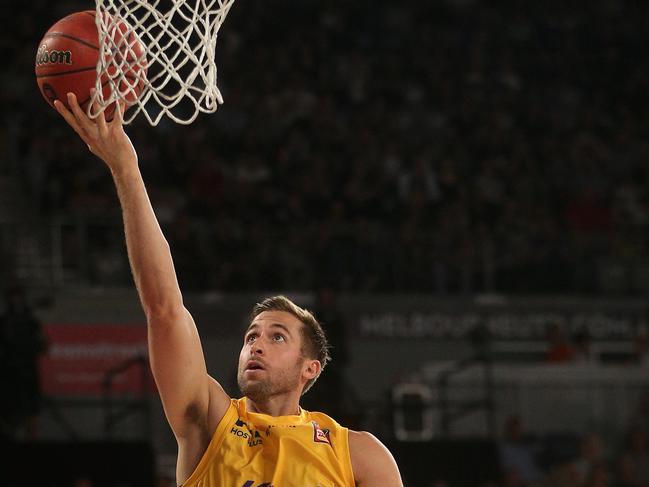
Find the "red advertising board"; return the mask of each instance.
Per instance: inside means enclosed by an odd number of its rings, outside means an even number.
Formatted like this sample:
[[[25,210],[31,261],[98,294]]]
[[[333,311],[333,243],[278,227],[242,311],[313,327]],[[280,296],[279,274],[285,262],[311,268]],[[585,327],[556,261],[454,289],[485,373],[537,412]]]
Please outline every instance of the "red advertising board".
[[[99,396],[103,394],[107,376],[111,378],[111,392],[116,395],[125,394],[131,395],[151,391],[152,383],[147,357],[146,325],[137,326],[104,324],[46,324],[43,329],[48,341],[48,350],[41,360],[41,377],[43,393],[55,396]]]

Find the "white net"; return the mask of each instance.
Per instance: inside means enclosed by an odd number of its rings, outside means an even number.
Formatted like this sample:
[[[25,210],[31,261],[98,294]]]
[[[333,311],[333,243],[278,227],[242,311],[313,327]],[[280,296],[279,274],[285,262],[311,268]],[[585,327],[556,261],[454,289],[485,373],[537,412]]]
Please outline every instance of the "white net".
[[[100,50],[97,71],[96,91],[88,114],[95,118],[101,111],[112,112],[116,100],[125,101],[127,108],[124,120],[128,124],[142,111],[151,125],[157,125],[165,115],[177,123],[188,124],[194,121],[199,113],[213,113],[223,101],[217,85],[217,70],[215,62],[215,53],[218,31],[234,0],[96,0],[96,21],[99,33]]]

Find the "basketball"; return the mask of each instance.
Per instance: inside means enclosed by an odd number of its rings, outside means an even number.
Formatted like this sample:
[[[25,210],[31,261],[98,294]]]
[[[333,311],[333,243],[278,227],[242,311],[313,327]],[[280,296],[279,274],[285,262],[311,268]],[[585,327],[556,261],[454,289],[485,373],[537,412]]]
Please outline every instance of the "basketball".
[[[75,94],[82,110],[86,110],[91,100],[91,89],[95,87],[97,76],[97,66],[100,51],[98,30],[95,21],[95,11],[89,10],[71,14],[55,23],[46,33],[38,46],[35,62],[35,70],[38,86],[46,101],[53,107],[54,101],[58,99],[69,109],[66,93],[71,92]],[[108,99],[113,89],[119,90],[120,97],[128,105],[135,103],[144,88],[146,76],[146,66],[144,46],[123,20],[115,20],[107,16],[106,24],[114,26],[110,29],[110,52],[106,59],[109,66],[102,76],[102,90],[104,99]],[[111,120],[116,106],[113,102],[104,112],[107,120]]]

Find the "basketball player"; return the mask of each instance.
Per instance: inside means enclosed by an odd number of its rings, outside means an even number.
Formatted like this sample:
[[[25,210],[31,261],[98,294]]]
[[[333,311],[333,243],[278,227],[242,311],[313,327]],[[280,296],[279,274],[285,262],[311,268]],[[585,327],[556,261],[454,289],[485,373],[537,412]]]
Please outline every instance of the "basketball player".
[[[267,299],[254,307],[250,324],[244,338],[238,365],[238,381],[244,397],[231,400],[218,382],[208,375],[199,337],[194,321],[184,306],[169,248],[154,214],[138,166],[137,154],[123,128],[119,110],[111,123],[106,122],[102,113],[96,120],[90,120],[80,108],[74,95],[68,94],[69,110],[59,101],[55,102],[56,109],[89,147],[90,151],[106,163],[112,174],[122,209],[129,260],[137,289],[147,318],[150,362],[167,418],[178,442],[177,482],[185,487],[403,487],[398,468],[390,452],[372,434],[347,430],[325,414],[305,411],[299,407],[300,397],[316,380],[329,359],[326,340],[322,328],[310,313],[281,296]]]

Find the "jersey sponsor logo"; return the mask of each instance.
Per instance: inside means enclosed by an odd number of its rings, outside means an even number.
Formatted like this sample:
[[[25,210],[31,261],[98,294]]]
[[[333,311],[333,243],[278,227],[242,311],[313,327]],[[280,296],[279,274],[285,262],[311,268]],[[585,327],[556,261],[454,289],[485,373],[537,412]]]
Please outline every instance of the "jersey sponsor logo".
[[[320,443],[324,443],[328,444],[332,446],[330,437],[330,433],[329,429],[324,429],[320,428],[317,422],[313,421],[312,424],[314,428],[314,442]]]
[[[259,446],[263,444],[263,440],[261,434],[256,430],[250,428],[247,423],[243,421],[239,418],[235,423],[235,425],[231,428],[230,433],[234,435],[247,441],[249,447]],[[268,429],[266,432],[266,436],[269,436],[270,433]]]

